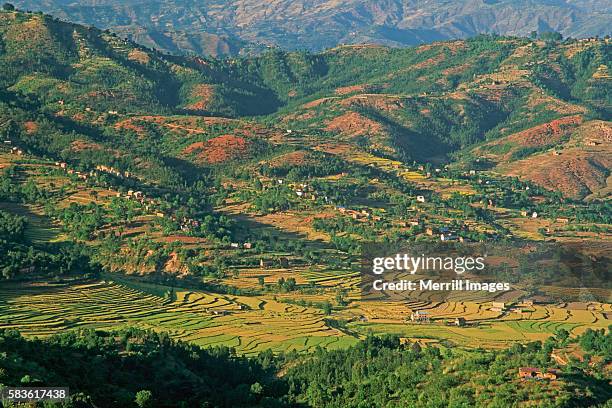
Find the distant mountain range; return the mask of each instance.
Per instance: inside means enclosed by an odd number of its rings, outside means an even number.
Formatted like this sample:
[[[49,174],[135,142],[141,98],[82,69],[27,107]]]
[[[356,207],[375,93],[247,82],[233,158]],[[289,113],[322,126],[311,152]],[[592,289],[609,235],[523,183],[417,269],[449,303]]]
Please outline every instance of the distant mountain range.
[[[374,43],[396,46],[416,45],[435,41],[470,37],[482,33],[494,33],[525,36],[533,32],[557,31],[568,37],[584,37],[610,34],[612,23],[612,3],[608,0],[353,0],[212,0],[208,1],[188,0],[18,0],[13,3],[21,9],[40,10],[68,20],[115,31],[144,45],[173,53],[191,53],[213,55],[234,55],[273,46],[289,49],[321,50],[343,44]]]

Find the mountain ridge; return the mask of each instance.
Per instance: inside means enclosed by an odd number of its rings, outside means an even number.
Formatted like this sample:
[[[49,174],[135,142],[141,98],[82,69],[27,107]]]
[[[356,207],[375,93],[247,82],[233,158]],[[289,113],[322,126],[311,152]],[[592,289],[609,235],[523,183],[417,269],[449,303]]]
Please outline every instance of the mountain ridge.
[[[350,161],[363,154],[440,165],[455,161],[470,166],[475,157],[488,157],[500,171],[534,180],[533,174],[505,165],[510,161],[526,159],[575,142],[591,142],[591,138],[573,137],[570,130],[590,132],[592,119],[610,120],[610,41],[601,40],[567,41],[491,36],[437,43],[413,48],[391,48],[373,45],[340,46],[318,54],[272,50],[258,56],[229,59],[171,56],[142,47],[109,33],[33,13],[1,12],[0,17],[0,63],[3,70],[0,121],[20,130],[23,146],[55,158],[91,161],[96,156],[98,165],[124,166],[124,171],[147,174],[162,182],[175,183],[183,172],[197,173],[197,168],[289,153],[287,149],[312,149]],[[576,184],[560,190],[580,198],[607,191],[607,143],[584,157],[576,169],[553,171],[559,159],[546,171]],[[556,121],[577,116],[583,128],[568,124],[569,130],[556,131]],[[539,179],[542,184],[555,188],[563,182]]]
[[[418,1],[394,0],[375,2],[364,0],[328,0],[306,1],[280,0],[264,3],[254,0],[214,1],[203,4],[197,1],[173,0],[150,2],[108,0],[96,2],[77,2],[54,0],[19,0],[14,3],[22,9],[40,10],[68,20],[114,30],[146,45],[170,52],[205,53],[211,55],[234,55],[240,52],[260,51],[269,46],[277,46],[287,50],[304,49],[317,51],[342,44],[373,43],[395,46],[409,46],[437,41],[467,38],[481,33],[526,36],[533,32],[559,31],[566,36],[577,37],[602,36],[610,33],[609,25],[612,20],[612,8],[608,2],[597,0],[582,2],[563,0],[462,0],[454,2],[439,0]],[[213,46],[218,40],[225,44],[220,48]],[[163,38],[159,42],[153,39],[161,33]]]

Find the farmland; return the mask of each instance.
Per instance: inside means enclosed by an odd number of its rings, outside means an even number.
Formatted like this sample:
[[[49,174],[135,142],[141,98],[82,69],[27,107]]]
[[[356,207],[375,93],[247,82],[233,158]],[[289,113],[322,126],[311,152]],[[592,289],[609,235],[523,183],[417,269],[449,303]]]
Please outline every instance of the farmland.
[[[488,303],[468,302],[416,302],[405,304],[366,302],[355,302],[347,309],[338,313],[335,319],[346,318],[346,330],[338,330],[328,323],[323,311],[313,306],[303,306],[286,302],[288,296],[235,296],[176,289],[172,299],[151,294],[156,285],[141,285],[142,290],[134,289],[135,283],[121,284],[109,281],[98,281],[73,285],[60,284],[21,286],[3,284],[0,288],[2,311],[0,318],[0,328],[18,328],[23,335],[42,337],[75,328],[91,328],[106,330],[134,327],[168,332],[172,337],[205,347],[222,345],[235,348],[238,353],[249,355],[269,349],[276,351],[311,351],[317,346],[329,349],[349,347],[369,332],[381,334],[396,334],[404,338],[427,343],[437,342],[467,348],[502,348],[516,342],[543,340],[562,328],[575,335],[583,333],[586,328],[606,328],[610,323],[608,317],[612,311],[609,304],[538,305],[530,307],[520,314],[491,312]],[[433,319],[432,323],[415,324],[406,321],[412,311],[427,311]],[[449,327],[442,322],[464,317],[468,325],[478,323],[472,327]]]
[[[1,292],[2,303],[1,328],[18,328],[25,336],[46,336],[65,330],[77,328],[116,329],[123,327],[135,327],[165,331],[175,338],[206,347],[223,345],[236,348],[239,353],[252,354],[269,348],[275,351],[308,350],[317,346],[333,348],[347,346],[354,343],[355,339],[344,336],[339,332],[326,326],[321,311],[282,303],[266,298],[236,297],[197,292],[177,291],[175,302],[111,282],[94,282],[89,284],[37,286],[24,289],[16,287],[2,287]]]

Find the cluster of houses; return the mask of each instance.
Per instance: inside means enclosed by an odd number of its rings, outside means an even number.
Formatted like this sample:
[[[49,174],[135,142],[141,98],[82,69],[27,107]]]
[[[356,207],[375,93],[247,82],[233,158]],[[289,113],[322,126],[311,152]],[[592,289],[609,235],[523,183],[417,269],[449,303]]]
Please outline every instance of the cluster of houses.
[[[509,305],[504,302],[492,302],[491,306],[489,310],[496,312],[507,312],[516,313],[520,314],[524,312],[523,307],[531,307],[535,304],[533,300],[524,300],[518,305]]]
[[[24,154],[23,150],[20,149],[16,147],[12,147],[11,152],[13,154],[18,155],[20,156]]]
[[[294,185],[290,185],[290,186],[294,191],[296,195],[300,198],[307,199],[314,201],[318,198],[314,191],[309,185],[302,183],[303,184]],[[327,197],[325,197],[325,198],[327,202]]]
[[[410,321],[414,323],[430,323],[431,319],[429,313],[425,311],[419,310],[415,311],[413,311],[410,316]]]
[[[180,223],[179,229],[183,232],[189,233],[192,229],[199,228],[201,224],[200,221],[193,219],[187,218],[183,218]]]
[[[251,249],[253,248],[253,244],[251,242],[247,242],[241,243],[233,242],[230,244],[230,248],[235,249],[243,248],[246,249]]]
[[[376,221],[381,221],[382,217],[375,215],[373,215],[371,211],[365,209],[359,210],[355,210],[349,209],[343,206],[336,206],[336,210],[343,214],[348,215],[352,218],[356,220],[365,221],[369,219]]]
[[[427,235],[433,236],[437,234],[440,236],[440,240],[444,242],[453,241],[465,242],[466,240],[463,236],[458,236],[456,231],[450,229],[450,228],[444,226],[439,228],[429,227],[425,231]]]
[[[422,221],[419,219],[408,219],[410,220],[403,221],[399,221],[399,226],[402,227],[413,227],[418,226],[422,224]]]
[[[88,173],[77,171],[73,169],[68,168],[68,164],[64,162],[55,162],[55,166],[60,168],[64,170],[67,174],[72,175],[76,175],[79,179],[86,180],[91,176],[93,176],[96,174],[93,170]]]
[[[431,319],[430,314],[426,311],[421,310],[417,310],[412,312],[409,318],[411,322],[416,323],[431,323]],[[464,327],[468,324],[465,318],[461,317],[458,317],[453,320],[449,322],[446,322],[446,325],[460,327]]]
[[[119,178],[130,178],[131,174],[128,172],[122,172],[112,167],[107,166],[103,165],[98,165],[97,167],[96,165],[96,170],[109,174],[113,175]]]
[[[10,153],[13,154],[18,155],[20,156],[24,154],[23,150],[20,149],[20,148],[13,146],[12,145],[12,141],[10,140],[4,140],[3,143],[3,145],[7,147],[11,147],[10,149]]]
[[[285,257],[280,257],[278,260],[278,264],[280,268],[285,269],[289,268],[289,259]],[[260,259],[260,268],[270,268],[274,266],[274,262],[271,260]]]
[[[87,172],[82,172],[74,170],[69,168],[67,162],[55,162],[55,166],[60,168],[64,170],[67,174],[71,175],[75,175],[82,180],[86,180],[90,177],[94,176],[99,175],[99,172],[110,174],[120,178],[130,178],[130,172],[121,172],[113,168],[102,165],[98,165],[94,170]]]
[[[540,380],[556,380],[559,376],[559,371],[555,369],[551,369],[545,370],[537,368],[531,367],[520,367],[518,370],[518,377],[523,380],[533,379]]]

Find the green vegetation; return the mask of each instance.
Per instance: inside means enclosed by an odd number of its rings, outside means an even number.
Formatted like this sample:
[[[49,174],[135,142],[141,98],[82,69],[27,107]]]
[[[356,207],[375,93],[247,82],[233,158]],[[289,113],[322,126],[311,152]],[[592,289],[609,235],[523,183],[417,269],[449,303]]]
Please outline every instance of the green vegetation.
[[[410,302],[366,301],[361,297],[359,271],[364,244],[429,243],[445,241],[508,244],[545,241],[580,242],[589,256],[571,258],[579,262],[607,261],[611,215],[608,159],[610,42],[563,40],[552,34],[530,39],[490,35],[405,49],[348,45],[320,53],[272,51],[225,60],[165,55],[95,29],[67,23],[41,14],[6,10],[0,12],[0,254],[0,327],[1,333],[0,384],[68,384],[76,394],[71,406],[507,406],[515,403],[538,406],[598,406],[610,398],[606,368],[609,362],[609,271],[593,268],[600,281],[538,262],[537,256],[517,256],[499,266],[499,277],[513,283],[513,291],[496,295],[505,308],[492,307],[491,298],[476,292],[439,302],[430,293]],[[555,367],[554,348],[566,373],[559,381],[518,381],[518,366]],[[430,313],[430,322],[413,323],[409,316],[422,310]],[[554,277],[568,280],[556,287]],[[541,303],[527,305],[532,296]]]
[[[71,391],[71,401],[61,406],[80,407],[107,405],[119,407],[136,406],[160,407],[173,406],[247,406],[280,407],[284,406],[381,407],[391,403],[401,406],[429,407],[434,406],[513,406],[518,403],[563,407],[601,406],[612,396],[608,382],[592,372],[592,367],[567,369],[554,381],[521,380],[517,378],[518,368],[535,366],[543,370],[556,366],[550,356],[554,348],[568,346],[567,332],[561,332],[554,338],[494,352],[423,348],[417,344],[402,344],[395,336],[371,337],[346,350],[330,351],[318,350],[306,358],[291,353],[278,356],[265,352],[251,359],[237,357],[227,348],[202,349],[172,340],[165,334],[130,329],[111,333],[82,330],[52,337],[44,341],[23,339],[16,331],[0,330],[0,340],[4,353],[0,360],[1,384],[16,386],[69,386]],[[591,347],[593,334],[589,332],[577,341]],[[612,338],[607,334],[601,338],[603,348],[609,347]]]

